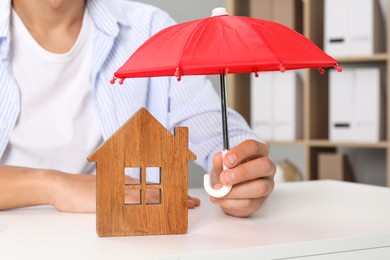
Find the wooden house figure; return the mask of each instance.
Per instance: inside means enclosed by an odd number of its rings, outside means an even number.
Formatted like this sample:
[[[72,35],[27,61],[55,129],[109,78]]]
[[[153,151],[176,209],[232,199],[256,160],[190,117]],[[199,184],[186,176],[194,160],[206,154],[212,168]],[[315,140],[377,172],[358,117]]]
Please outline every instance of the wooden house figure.
[[[188,149],[188,129],[184,127],[176,127],[174,136],[150,114],[145,108],[140,108],[125,124],[94,152],[87,159],[97,163],[97,207],[96,211],[97,227],[98,236],[119,236],[142,235],[175,234],[182,234],[187,232],[188,224],[188,160],[195,160],[196,156]],[[140,177],[130,183],[124,175],[128,171],[132,171]],[[155,183],[148,182],[146,177],[149,173],[158,177],[159,181]],[[126,201],[125,197],[129,192],[136,201]],[[148,201],[149,194],[154,194],[153,200]]]

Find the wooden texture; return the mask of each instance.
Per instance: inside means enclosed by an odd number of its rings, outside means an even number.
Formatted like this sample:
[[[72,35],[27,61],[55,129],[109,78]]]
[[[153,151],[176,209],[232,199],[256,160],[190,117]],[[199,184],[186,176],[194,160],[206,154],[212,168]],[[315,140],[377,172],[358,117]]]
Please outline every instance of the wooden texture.
[[[250,101],[249,103],[250,97],[250,73],[246,74],[228,75],[227,78],[227,91],[228,105],[233,108],[237,111],[244,117],[247,122],[250,122]]]
[[[305,87],[306,94],[305,99],[305,103],[309,109],[305,109],[305,130],[306,138],[311,139],[326,139],[328,136],[328,123],[329,119],[328,112],[328,88],[327,84],[328,74],[321,75],[317,70],[310,69],[312,70],[307,70],[306,79],[307,84]],[[305,15],[304,20],[304,34],[319,47],[322,48],[323,44],[323,37],[324,33],[323,22],[324,16],[323,12],[324,8],[324,4],[323,0],[319,0],[317,1],[304,1],[304,11]]]
[[[228,106],[233,108],[243,116],[247,122],[250,122],[250,102],[249,104],[250,96],[250,79],[249,74],[241,74],[237,75],[227,75],[227,98]],[[249,0],[242,0],[238,1],[226,1],[227,10],[230,15],[245,16],[249,16]]]
[[[319,153],[318,156],[318,179],[329,179],[343,181],[347,181],[354,182],[355,178],[350,162],[348,158],[345,154],[331,153]]]
[[[387,56],[386,60],[385,61],[387,66],[386,67],[386,88],[385,86],[386,97],[385,118],[386,122],[385,139],[387,142],[386,158],[387,162],[386,177],[387,186],[390,187],[390,165],[389,167],[390,159],[390,54],[389,47],[387,47],[385,55]],[[390,7],[389,0],[388,0],[387,5],[387,17],[386,32],[387,36],[386,40],[388,46],[390,43],[390,18],[389,20],[390,12]]]
[[[176,127],[174,136],[158,122],[144,107],[137,111],[121,128],[93,153],[87,160],[97,162],[97,232],[99,236],[157,235],[162,234],[182,234],[187,232],[188,224],[188,210],[187,206],[188,192],[188,160],[195,160],[196,156],[188,149],[188,129],[184,127]],[[141,180],[139,185],[125,184],[125,167],[141,167]],[[160,184],[147,184],[145,175],[146,167],[159,167],[161,175]],[[131,189],[137,189],[141,191],[141,203],[136,204],[125,204],[125,191]],[[161,204],[146,204],[146,190],[155,188],[161,190]]]
[[[249,14],[251,17],[274,21],[282,24],[302,33],[302,0],[253,0],[249,2]]]

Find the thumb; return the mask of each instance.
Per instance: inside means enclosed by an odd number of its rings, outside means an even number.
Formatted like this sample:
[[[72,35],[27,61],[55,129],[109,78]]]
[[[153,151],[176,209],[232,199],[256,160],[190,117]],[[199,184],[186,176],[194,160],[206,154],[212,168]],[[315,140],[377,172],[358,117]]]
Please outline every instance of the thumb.
[[[219,152],[215,154],[213,158],[213,168],[211,171],[210,175],[213,186],[216,184],[220,184],[221,183],[220,179],[220,175],[223,170],[222,159],[222,154],[223,153]]]
[[[215,171],[219,173],[222,172],[223,168],[222,153],[223,152],[219,152],[214,155],[212,163],[213,163],[213,167],[215,170]]]

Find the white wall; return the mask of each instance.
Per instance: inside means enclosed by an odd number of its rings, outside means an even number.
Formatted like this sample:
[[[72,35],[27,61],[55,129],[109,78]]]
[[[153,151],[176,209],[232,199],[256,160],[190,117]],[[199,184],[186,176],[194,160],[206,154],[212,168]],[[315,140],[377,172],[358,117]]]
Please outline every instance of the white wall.
[[[225,6],[224,0],[137,0],[137,1],[153,5],[165,10],[179,23],[210,16],[213,8]]]

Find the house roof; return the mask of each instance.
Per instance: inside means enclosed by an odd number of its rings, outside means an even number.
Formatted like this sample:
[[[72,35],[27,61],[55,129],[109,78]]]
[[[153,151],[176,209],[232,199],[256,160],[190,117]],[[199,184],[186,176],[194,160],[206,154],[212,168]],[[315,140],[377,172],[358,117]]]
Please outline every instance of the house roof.
[[[175,127],[175,136],[163,126],[147,109],[142,107],[127,121],[109,138],[91,154],[88,158],[89,161],[97,161],[100,154],[105,152],[103,150],[110,148],[110,143],[119,138],[123,138],[124,135],[126,138],[122,140],[135,139],[141,137],[142,139],[137,141],[144,143],[148,140],[144,139],[151,139],[156,138],[155,134],[158,133],[163,137],[172,140],[173,143],[180,133],[186,135],[185,141],[188,141],[188,136],[187,127]],[[191,151],[187,148],[187,155],[188,160],[196,160],[196,155]],[[149,146],[154,141],[152,140],[148,142]],[[188,148],[188,143],[184,145]],[[134,133],[129,135],[126,133]]]

